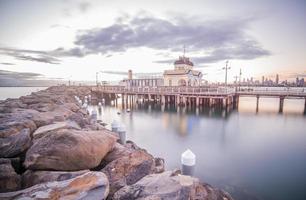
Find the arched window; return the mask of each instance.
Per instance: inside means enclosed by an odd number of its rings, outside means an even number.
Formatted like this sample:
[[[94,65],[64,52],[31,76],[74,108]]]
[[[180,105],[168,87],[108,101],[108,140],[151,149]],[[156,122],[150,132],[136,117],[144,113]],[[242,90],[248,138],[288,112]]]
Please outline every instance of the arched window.
[[[181,86],[186,86],[186,81],[184,79],[180,79],[178,83],[180,87]]]

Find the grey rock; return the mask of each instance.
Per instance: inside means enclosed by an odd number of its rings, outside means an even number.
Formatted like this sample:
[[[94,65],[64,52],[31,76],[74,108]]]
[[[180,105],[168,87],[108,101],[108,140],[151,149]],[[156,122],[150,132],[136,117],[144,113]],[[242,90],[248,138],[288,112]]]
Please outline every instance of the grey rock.
[[[161,173],[148,175],[146,176],[136,183],[132,185],[128,185],[122,188],[114,194],[113,198],[114,200],[143,199],[141,200],[147,199],[179,200],[184,200],[188,199],[193,200],[199,199],[204,200],[233,200],[230,196],[224,192],[215,189],[208,185],[204,185],[200,183],[199,179],[188,176],[181,175],[170,171],[168,171]]]
[[[72,129],[79,130],[81,129],[79,125],[76,122],[72,121],[68,120],[70,121],[59,122],[55,122],[55,123],[44,126],[39,127],[33,134],[33,138],[36,139],[43,137],[43,136],[49,132],[54,131],[61,129]]]
[[[21,179],[19,175],[15,172],[13,166],[12,168],[11,161],[8,159],[0,158],[0,192],[5,192],[14,191],[20,189],[21,183]]]
[[[0,138],[0,157],[12,157],[16,156],[20,154],[29,148],[31,144],[30,130],[28,129],[22,129],[19,133],[8,136],[9,137]]]
[[[38,170],[49,170],[74,171],[88,169],[98,166],[101,161],[108,152],[112,150],[117,138],[103,131],[90,131],[67,129],[62,129],[53,131],[41,138],[37,139],[28,151],[27,151],[24,165],[27,169]]]
[[[84,199],[99,200],[104,199],[108,196],[109,188],[109,184],[106,176],[101,172],[88,172],[74,178],[62,181],[58,181],[43,183],[21,190],[14,192],[0,193],[0,199],[4,199],[8,200],[15,199],[63,199],[67,200],[78,199]]]
[[[110,197],[118,190],[126,185],[134,184],[143,177],[149,174],[154,173],[155,169],[155,162],[153,156],[149,154],[144,150],[139,148],[135,149],[128,147],[123,146],[117,143],[113,151],[108,154],[103,161],[105,166],[101,171],[105,173],[109,179],[110,185]]]
[[[71,172],[67,171],[37,171],[27,170],[26,172],[22,174],[22,187],[25,188],[30,187],[37,184],[48,182],[57,181],[61,181],[70,179],[76,177],[85,173],[89,172],[89,170],[75,171]]]

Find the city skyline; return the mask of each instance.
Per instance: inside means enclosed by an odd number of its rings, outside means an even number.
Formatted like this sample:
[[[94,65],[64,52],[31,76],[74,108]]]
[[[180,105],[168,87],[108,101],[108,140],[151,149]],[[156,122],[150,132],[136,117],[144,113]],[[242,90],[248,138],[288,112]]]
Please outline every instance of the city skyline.
[[[96,72],[103,70],[124,71],[131,69],[135,72],[162,72],[167,69],[173,69],[173,63],[183,52],[183,46],[186,46],[186,55],[195,63],[195,68],[204,74],[203,79],[213,82],[223,82],[225,61],[229,61],[228,81],[233,83],[241,68],[243,77],[247,79],[253,77],[260,80],[262,76],[272,78],[279,73],[279,81],[289,80],[294,82],[297,77],[302,78],[306,77],[306,62],[304,58],[306,50],[306,2],[301,0],[287,1],[283,0],[261,1],[244,1],[240,0],[226,1],[156,1],[152,2],[134,1],[128,4],[123,1],[46,1],[42,2],[34,0],[22,1],[0,1],[0,13],[2,30],[0,36],[0,72],[1,82],[9,83],[18,80],[54,80],[95,81]],[[100,78],[104,80],[117,80],[123,77],[107,74]]]

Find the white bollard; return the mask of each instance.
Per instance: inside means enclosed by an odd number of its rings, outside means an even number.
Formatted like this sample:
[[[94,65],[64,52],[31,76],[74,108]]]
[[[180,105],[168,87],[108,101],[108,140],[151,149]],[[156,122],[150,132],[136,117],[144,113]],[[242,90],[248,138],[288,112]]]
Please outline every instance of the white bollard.
[[[118,132],[119,124],[115,119],[111,124],[111,131],[114,132]]]
[[[184,175],[193,176],[194,174],[196,161],[196,157],[194,153],[189,149],[186,150],[186,151],[182,153],[181,158],[181,164],[182,174]]]
[[[126,143],[126,131],[124,125],[122,125],[118,128],[118,132],[120,140],[120,144],[125,145]]]
[[[82,108],[83,108],[87,109],[88,105],[86,101],[82,106]]]
[[[92,110],[91,115],[91,119],[92,123],[96,123],[97,121],[97,112],[94,108],[94,110]]]

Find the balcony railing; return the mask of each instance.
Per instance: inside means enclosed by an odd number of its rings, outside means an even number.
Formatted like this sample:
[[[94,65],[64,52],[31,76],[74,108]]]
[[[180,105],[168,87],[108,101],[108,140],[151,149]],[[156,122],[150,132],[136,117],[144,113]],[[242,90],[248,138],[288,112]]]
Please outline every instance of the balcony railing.
[[[125,93],[146,94],[150,94],[171,95],[179,94],[198,95],[227,95],[234,94],[235,92],[235,88],[212,88],[190,87],[177,87],[173,86],[173,87],[169,86],[151,87],[136,87],[114,86],[98,86],[100,87],[95,87],[94,86],[93,91],[97,90],[99,91],[117,93]]]

